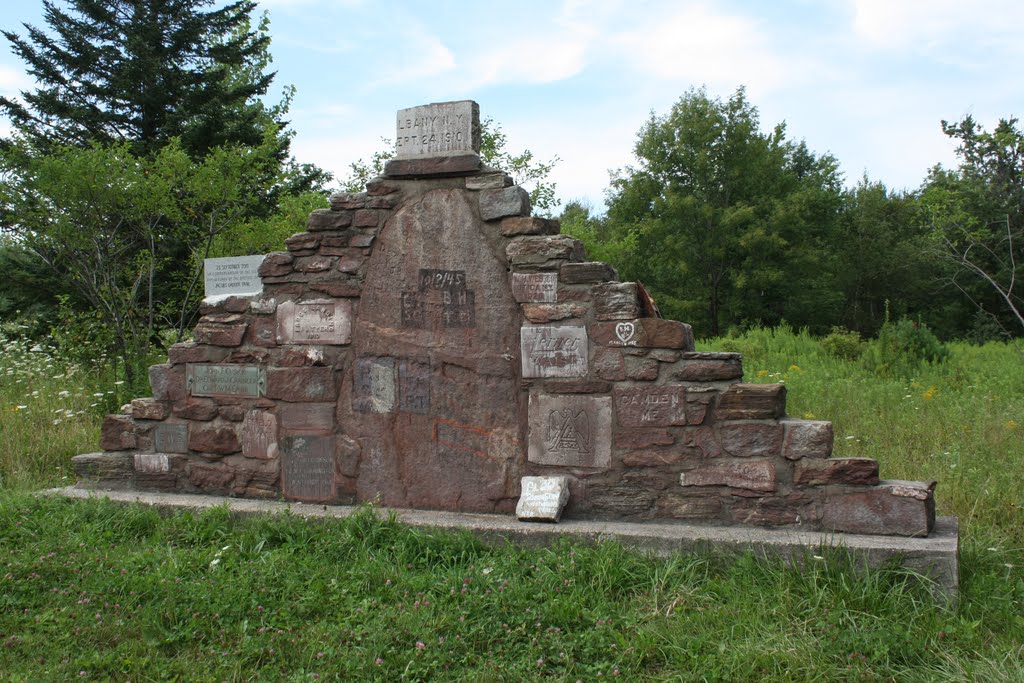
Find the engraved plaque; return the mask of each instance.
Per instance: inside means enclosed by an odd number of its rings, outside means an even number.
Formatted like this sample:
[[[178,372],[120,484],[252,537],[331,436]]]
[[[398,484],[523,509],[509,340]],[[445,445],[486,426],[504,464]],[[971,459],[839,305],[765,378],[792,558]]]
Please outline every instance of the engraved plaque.
[[[430,269],[423,268],[419,270],[419,291],[424,292],[430,290],[465,290],[466,286],[466,278],[465,271],[461,270],[452,270]]]
[[[612,402],[610,397],[579,395],[555,395],[535,394],[530,396],[528,460],[538,464],[605,469],[611,464],[611,422]]]
[[[476,102],[466,100],[432,104],[399,110],[396,117],[396,157],[400,159],[414,157],[430,157],[469,153],[480,153],[480,141],[479,108]]]
[[[399,364],[399,411],[424,415],[429,414],[430,410],[430,365],[408,360],[402,360]]]
[[[166,453],[136,453],[134,456],[134,468],[136,472],[147,474],[160,474],[170,472],[170,464],[169,459]]]
[[[420,294],[413,292],[404,292],[400,293],[400,317],[402,327],[415,328],[424,328],[426,323],[426,303]]]
[[[277,339],[279,343],[314,344],[348,344],[351,340],[352,303],[348,300],[322,300],[305,302],[284,302],[277,307]]]
[[[204,259],[205,293],[206,297],[217,297],[238,294],[254,294],[262,291],[262,281],[258,274],[258,269],[264,258],[263,255]]]
[[[336,497],[334,457],[334,441],[332,437],[324,436],[289,435],[281,438],[282,487],[284,498],[314,502],[322,502],[333,501]]]
[[[447,290],[442,292],[442,323],[445,328],[470,328],[475,327],[475,295],[473,291],[466,290],[451,291]]]
[[[563,476],[524,476],[521,480],[521,495],[516,508],[517,519],[524,520],[557,522],[569,497],[568,477]]]
[[[613,393],[616,416],[620,425],[624,427],[653,427],[682,426],[687,424],[685,386],[680,384],[668,384],[666,385],[616,389]]]
[[[264,410],[248,410],[244,417],[242,427],[242,453],[244,457],[259,459],[272,459],[278,457],[277,426],[277,419],[274,414]]]
[[[265,372],[261,367],[252,365],[204,364],[186,364],[186,380],[189,393],[193,396],[214,396],[255,398],[264,395],[266,386]]]
[[[168,453],[188,453],[188,428],[187,424],[160,424],[155,427],[153,434],[154,447],[157,452]]]
[[[396,403],[395,359],[390,357],[381,358],[360,358],[355,361],[352,395],[352,409],[357,412],[370,413],[391,413],[395,411]]]
[[[532,326],[521,328],[522,374],[524,378],[581,377],[588,375],[588,339],[585,327],[561,326]]]
[[[516,301],[522,303],[527,302],[552,303],[557,301],[557,294],[558,274],[553,272],[545,272],[541,273],[512,273],[512,292]]]

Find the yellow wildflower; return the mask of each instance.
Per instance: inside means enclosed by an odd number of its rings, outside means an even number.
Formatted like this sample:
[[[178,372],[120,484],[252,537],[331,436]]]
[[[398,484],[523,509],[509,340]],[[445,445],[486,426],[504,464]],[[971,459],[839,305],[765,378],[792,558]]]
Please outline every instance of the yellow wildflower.
[[[1005,426],[1008,430],[1013,431],[1017,429],[1019,425],[1015,420],[1011,419],[1006,422]]]
[[[794,364],[792,364],[788,369],[789,372],[802,372],[802,370],[798,365]]]
[[[813,420],[815,419],[815,415],[811,412],[805,412],[803,415],[803,419],[809,420]]]
[[[939,394],[937,388],[931,385],[922,395],[923,400],[929,401],[933,398]]]
[[[757,377],[761,378],[765,377],[769,374],[767,370],[758,370],[757,373]]]

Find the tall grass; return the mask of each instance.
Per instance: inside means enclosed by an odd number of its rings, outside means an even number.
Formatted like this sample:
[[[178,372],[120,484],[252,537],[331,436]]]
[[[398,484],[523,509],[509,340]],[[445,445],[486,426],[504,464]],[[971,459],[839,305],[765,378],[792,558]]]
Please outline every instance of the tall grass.
[[[1024,516],[1021,509],[1024,486],[1024,364],[1013,345],[994,341],[981,346],[952,342],[949,359],[938,365],[923,364],[915,376],[903,379],[879,377],[856,362],[831,357],[816,338],[784,328],[750,331],[739,338],[705,340],[698,345],[702,350],[730,350],[744,353],[745,382],[785,382],[789,416],[832,420],[835,431],[835,456],[878,459],[884,479],[938,480],[937,507],[939,514],[959,516],[963,528],[973,534],[997,537],[1017,546],[1024,544]]]
[[[0,332],[0,488],[28,489],[62,482],[71,483],[70,458],[76,454],[97,450],[100,415],[112,407],[113,387],[102,389],[86,369],[61,357],[52,346]]]

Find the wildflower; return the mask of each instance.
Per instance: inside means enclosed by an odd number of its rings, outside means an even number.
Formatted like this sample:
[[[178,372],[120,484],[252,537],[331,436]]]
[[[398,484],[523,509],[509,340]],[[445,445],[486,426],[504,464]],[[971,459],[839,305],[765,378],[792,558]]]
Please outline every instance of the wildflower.
[[[789,372],[798,372],[798,373],[802,372],[802,370],[798,365],[794,364],[792,364],[788,369]]]
[[[425,648],[425,644],[421,641],[417,641],[415,645],[416,648],[421,650]]]
[[[938,391],[936,387],[932,386],[925,391],[922,395],[923,400],[929,401],[933,398],[938,395]]]
[[[761,378],[765,377],[769,374],[767,370],[758,370],[757,373],[757,377]]]
[[[1017,429],[1019,425],[1015,420],[1011,419],[1004,424],[1007,430],[1013,431]]]
[[[378,657],[379,658],[376,658],[374,662],[376,665],[380,665],[384,663],[384,661],[382,658]]]
[[[811,412],[805,412],[803,415],[803,419],[809,420],[813,420],[815,419],[815,415]]]

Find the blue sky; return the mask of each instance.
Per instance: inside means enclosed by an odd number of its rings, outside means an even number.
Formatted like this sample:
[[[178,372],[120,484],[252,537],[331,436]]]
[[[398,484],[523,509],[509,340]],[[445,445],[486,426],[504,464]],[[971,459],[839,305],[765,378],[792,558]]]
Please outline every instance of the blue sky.
[[[540,159],[561,158],[552,174],[561,200],[582,199],[601,209],[609,171],[632,163],[636,133],[651,113],[662,114],[691,86],[706,85],[710,94],[724,99],[743,85],[766,130],[785,120],[790,137],[805,140],[812,151],[835,154],[850,185],[865,173],[895,189],[915,189],[933,164],[954,162],[953,146],[941,132],[940,119],[957,120],[969,113],[989,128],[1001,117],[1024,114],[1024,3],[1019,0],[722,0],[718,1],[576,0],[497,3],[448,1],[410,2],[371,0],[263,0],[258,7],[270,13],[276,88],[292,83],[298,90],[291,113],[295,156],[344,176],[351,161],[367,157],[393,135],[395,110],[430,102],[471,98],[506,131],[513,152],[529,147]],[[0,27],[22,33],[21,22],[43,26],[40,1],[6,0],[0,8]],[[32,85],[21,63],[6,47],[0,50],[0,92],[11,95]]]

